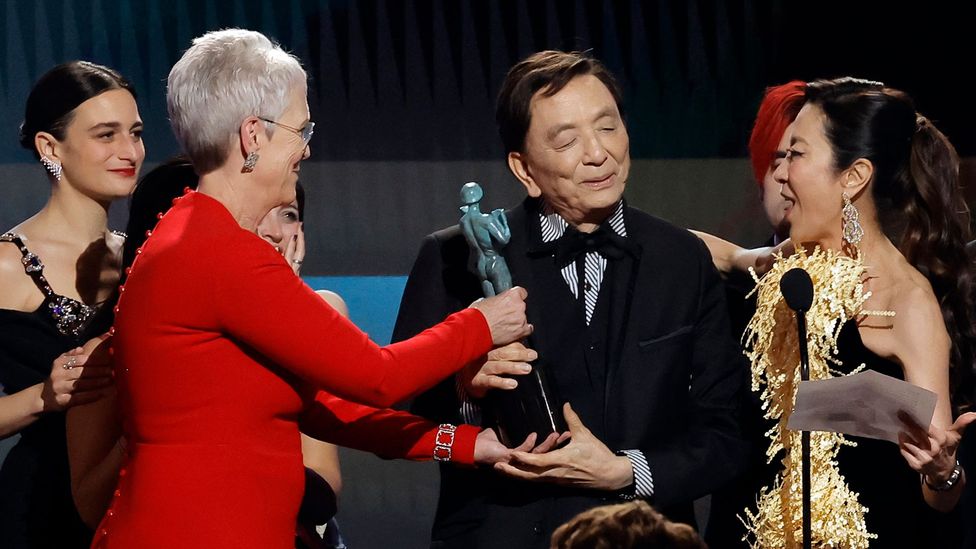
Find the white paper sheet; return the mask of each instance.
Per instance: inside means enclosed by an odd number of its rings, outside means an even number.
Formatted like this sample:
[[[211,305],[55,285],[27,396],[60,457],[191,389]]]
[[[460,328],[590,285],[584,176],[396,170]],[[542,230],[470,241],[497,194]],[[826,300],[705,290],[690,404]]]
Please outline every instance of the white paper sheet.
[[[795,405],[787,426],[790,430],[827,431],[890,441],[897,443],[899,432],[907,430],[897,416],[899,411],[905,412],[926,430],[931,423],[938,396],[933,392],[871,370],[857,374],[825,380],[799,382]]]

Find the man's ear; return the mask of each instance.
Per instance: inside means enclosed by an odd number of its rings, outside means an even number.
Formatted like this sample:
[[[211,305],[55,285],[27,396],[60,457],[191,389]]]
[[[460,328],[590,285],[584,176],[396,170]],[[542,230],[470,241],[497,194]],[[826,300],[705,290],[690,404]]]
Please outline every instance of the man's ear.
[[[522,152],[513,151],[508,154],[507,159],[510,170],[525,188],[529,196],[536,198],[542,195],[542,190],[535,182],[525,158]]]

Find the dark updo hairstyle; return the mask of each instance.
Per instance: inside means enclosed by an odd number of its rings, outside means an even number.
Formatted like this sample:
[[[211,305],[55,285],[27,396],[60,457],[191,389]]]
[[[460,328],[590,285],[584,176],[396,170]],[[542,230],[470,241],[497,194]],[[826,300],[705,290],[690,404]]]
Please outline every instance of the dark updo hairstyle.
[[[75,109],[84,102],[107,91],[115,89],[124,89],[136,97],[135,91],[129,82],[111,68],[85,61],[72,61],[54,67],[42,76],[33,86],[26,103],[24,120],[21,125],[19,139],[22,147],[31,151],[39,159],[34,142],[36,134],[40,132],[48,132],[59,140],[64,139],[66,129],[73,118]]]
[[[127,236],[123,249],[123,267],[131,267],[136,255],[136,250],[144,244],[147,237],[145,232],[153,230],[158,221],[158,215],[167,212],[172,205],[173,199],[182,196],[185,188],[196,189],[198,184],[198,177],[188,159],[179,155],[164,162],[144,175],[137,184],[130,198],[128,220],[125,231]]]
[[[811,81],[806,88],[806,101],[821,109],[825,115],[825,135],[832,148],[834,167],[842,171],[863,157],[875,166],[871,189],[881,225],[907,260],[929,280],[939,303],[952,345],[950,359],[950,380],[953,402],[960,410],[970,407],[973,401],[974,357],[976,346],[973,312],[973,274],[966,245],[970,238],[970,214],[959,184],[959,159],[951,143],[928,119],[917,113],[913,102],[907,94],[879,83],[851,78]]]

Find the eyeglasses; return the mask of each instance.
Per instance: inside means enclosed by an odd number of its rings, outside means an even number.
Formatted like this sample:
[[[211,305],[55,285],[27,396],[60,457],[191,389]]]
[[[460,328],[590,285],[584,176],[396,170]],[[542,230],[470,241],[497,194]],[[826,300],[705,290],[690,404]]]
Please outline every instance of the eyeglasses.
[[[274,124],[292,132],[300,136],[303,141],[303,145],[307,146],[313,136],[315,123],[311,121],[307,122],[302,128],[295,128],[276,121],[261,117],[258,117],[258,119],[270,124]]]

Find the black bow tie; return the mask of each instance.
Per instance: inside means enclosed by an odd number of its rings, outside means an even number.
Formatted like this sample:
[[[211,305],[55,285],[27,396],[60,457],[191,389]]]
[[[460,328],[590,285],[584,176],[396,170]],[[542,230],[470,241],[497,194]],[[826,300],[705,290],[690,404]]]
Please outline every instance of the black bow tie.
[[[561,238],[546,244],[545,248],[553,254],[557,265],[561,267],[574,262],[579,256],[592,252],[596,252],[609,259],[620,259],[627,254],[635,256],[632,242],[625,237],[621,236],[609,227],[601,226],[592,233],[581,232],[570,225]]]

